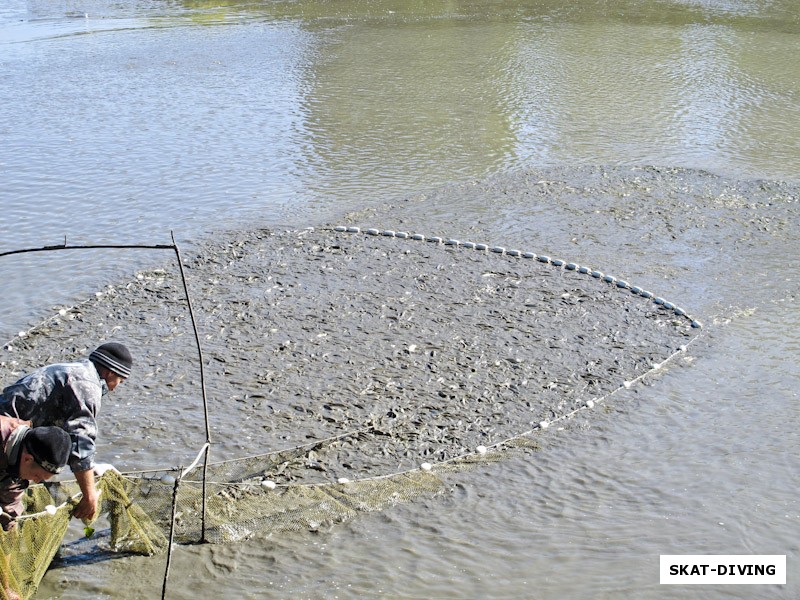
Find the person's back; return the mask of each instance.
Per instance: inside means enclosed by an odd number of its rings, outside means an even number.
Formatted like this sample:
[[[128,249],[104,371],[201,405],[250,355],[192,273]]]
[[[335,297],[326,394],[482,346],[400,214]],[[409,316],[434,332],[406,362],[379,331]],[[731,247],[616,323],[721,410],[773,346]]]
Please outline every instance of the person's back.
[[[96,436],[96,417],[99,410],[105,387],[93,363],[86,358],[75,362],[54,364],[39,368],[3,390],[0,400],[0,414],[11,416],[31,421],[33,426],[54,425],[62,427],[69,432],[79,430],[85,435]]]

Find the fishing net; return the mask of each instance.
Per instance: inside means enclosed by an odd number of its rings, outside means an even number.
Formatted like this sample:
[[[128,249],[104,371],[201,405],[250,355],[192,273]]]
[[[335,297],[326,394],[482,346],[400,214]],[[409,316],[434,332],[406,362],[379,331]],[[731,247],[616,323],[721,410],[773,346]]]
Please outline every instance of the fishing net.
[[[74,499],[79,491],[76,481],[32,486],[25,494],[25,514],[10,531],[0,533],[0,542],[4,559],[0,565],[0,580],[3,584],[2,598],[30,598],[60,547],[67,531],[75,503]],[[150,555],[162,552],[166,549],[166,537],[145,511],[142,505],[134,502],[136,486],[132,485],[128,479],[114,471],[108,471],[96,482],[103,501],[102,511],[107,513],[111,524],[110,548],[115,551]]]
[[[211,367],[209,383],[219,411],[243,410],[236,428],[259,424],[239,436],[257,448],[290,446],[276,451],[189,467],[122,473],[107,471],[98,481],[109,532],[100,538],[112,553],[161,554],[173,543],[226,543],[291,531],[316,530],[355,516],[444,491],[448,474],[505,459],[511,453],[538,449],[544,430],[577,421],[593,407],[659,369],[698,339],[699,324],[681,309],[647,291],[596,270],[533,253],[401,232],[339,228],[282,232],[258,231],[239,241],[207,249],[187,265],[200,300],[201,324]],[[181,320],[174,314],[183,308],[180,283],[175,272],[161,270],[139,274],[137,280],[61,314],[4,347],[15,375],[43,362],[38,346],[73,357],[97,337],[98,314],[108,332],[125,331],[132,315],[154,327],[132,340],[153,372],[125,384],[133,398],[153,399],[153,387],[168,395],[178,420],[190,412],[180,393],[194,379]],[[28,514],[13,531],[0,535],[5,560],[0,567],[4,587],[27,599],[32,594],[66,534],[75,482],[62,482],[30,488]],[[116,435],[132,438],[149,413],[130,402],[115,420]],[[197,427],[184,421],[163,426],[172,436]],[[289,433],[312,440],[304,445],[279,444]],[[158,432],[160,424],[150,420],[148,432]]]
[[[165,553],[171,534],[176,543],[194,543],[202,541],[218,544],[245,540],[255,535],[267,535],[290,531],[314,530],[350,519],[360,512],[377,511],[393,505],[440,492],[446,485],[441,475],[500,460],[515,447],[536,447],[535,440],[510,440],[505,451],[496,449],[409,471],[357,481],[322,482],[314,484],[275,483],[288,464],[308,462],[310,456],[318,457],[349,436],[341,436],[304,447],[208,465],[206,482],[194,478],[195,471],[181,479],[179,469],[121,474],[110,469],[97,480],[102,500],[102,510],[110,524],[106,550],[121,553],[151,555]],[[26,514],[10,532],[0,532],[0,544],[5,560],[0,564],[1,598],[31,598],[62,543],[79,490],[76,481],[31,486],[26,495]],[[368,431],[353,432],[354,437],[369,435]],[[203,497],[206,488],[205,516]]]
[[[27,493],[27,510],[36,513],[19,522],[8,532],[0,532],[0,546],[2,550],[2,562],[0,562],[0,594],[3,599],[14,598],[29,598],[34,592],[60,545],[69,524],[71,507],[63,506],[51,512],[45,512],[45,507],[51,503],[45,487],[37,486]]]

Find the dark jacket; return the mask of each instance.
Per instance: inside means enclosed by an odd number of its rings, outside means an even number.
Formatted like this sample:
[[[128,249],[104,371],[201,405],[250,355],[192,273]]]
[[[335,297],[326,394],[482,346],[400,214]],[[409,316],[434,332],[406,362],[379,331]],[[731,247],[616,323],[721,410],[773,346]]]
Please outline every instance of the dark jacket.
[[[34,426],[57,426],[62,428],[71,436],[73,445],[69,463],[73,472],[86,471],[94,466],[95,442],[97,435],[97,425],[96,418],[101,406],[101,398],[108,390],[106,383],[100,376],[93,362],[85,359],[71,363],[53,364],[36,370],[4,389],[0,401],[0,414],[31,421]]]

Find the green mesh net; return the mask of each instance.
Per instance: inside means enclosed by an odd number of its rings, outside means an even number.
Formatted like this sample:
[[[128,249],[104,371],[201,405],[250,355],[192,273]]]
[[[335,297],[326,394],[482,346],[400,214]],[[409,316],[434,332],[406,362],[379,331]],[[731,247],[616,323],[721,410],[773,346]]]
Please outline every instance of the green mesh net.
[[[59,548],[67,531],[75,502],[73,498],[80,491],[75,481],[53,484],[32,486],[25,495],[26,513],[10,531],[0,533],[3,556],[0,572],[3,598],[30,598],[33,594]],[[100,478],[97,485],[103,499],[103,511],[108,513],[111,524],[111,548],[116,551],[152,555],[166,550],[167,539],[160,529],[144,511],[142,506],[132,501],[130,493],[137,490],[126,477],[110,470]]]
[[[218,544],[244,540],[253,536],[292,531],[313,530],[348,520],[361,512],[376,511],[426,495],[438,494],[444,487],[442,475],[501,460],[516,448],[536,448],[536,440],[510,441],[503,448],[466,455],[453,460],[391,475],[360,480],[301,484],[276,483],[287,464],[299,461],[310,453],[323,454],[340,440],[341,436],[314,445],[207,465],[205,486],[202,480],[202,466],[182,478],[178,469],[121,474],[110,469],[97,480],[102,500],[102,513],[107,515],[109,524],[108,549],[113,552],[152,555],[166,552],[171,534],[175,543],[194,543],[200,541]],[[1,598],[31,598],[65,537],[79,488],[74,480],[33,486],[26,493],[26,513],[11,531],[0,533],[0,541],[4,558],[0,566]],[[228,481],[215,480],[224,476]]]

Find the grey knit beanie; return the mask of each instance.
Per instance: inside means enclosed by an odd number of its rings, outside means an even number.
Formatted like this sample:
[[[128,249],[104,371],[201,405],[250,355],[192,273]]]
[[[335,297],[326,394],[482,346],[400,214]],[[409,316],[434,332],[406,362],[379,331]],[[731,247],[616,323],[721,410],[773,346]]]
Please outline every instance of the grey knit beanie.
[[[101,345],[92,352],[89,357],[90,360],[109,369],[115,373],[125,378],[130,377],[131,369],[133,362],[132,357],[127,347],[120,343],[112,342]]]

